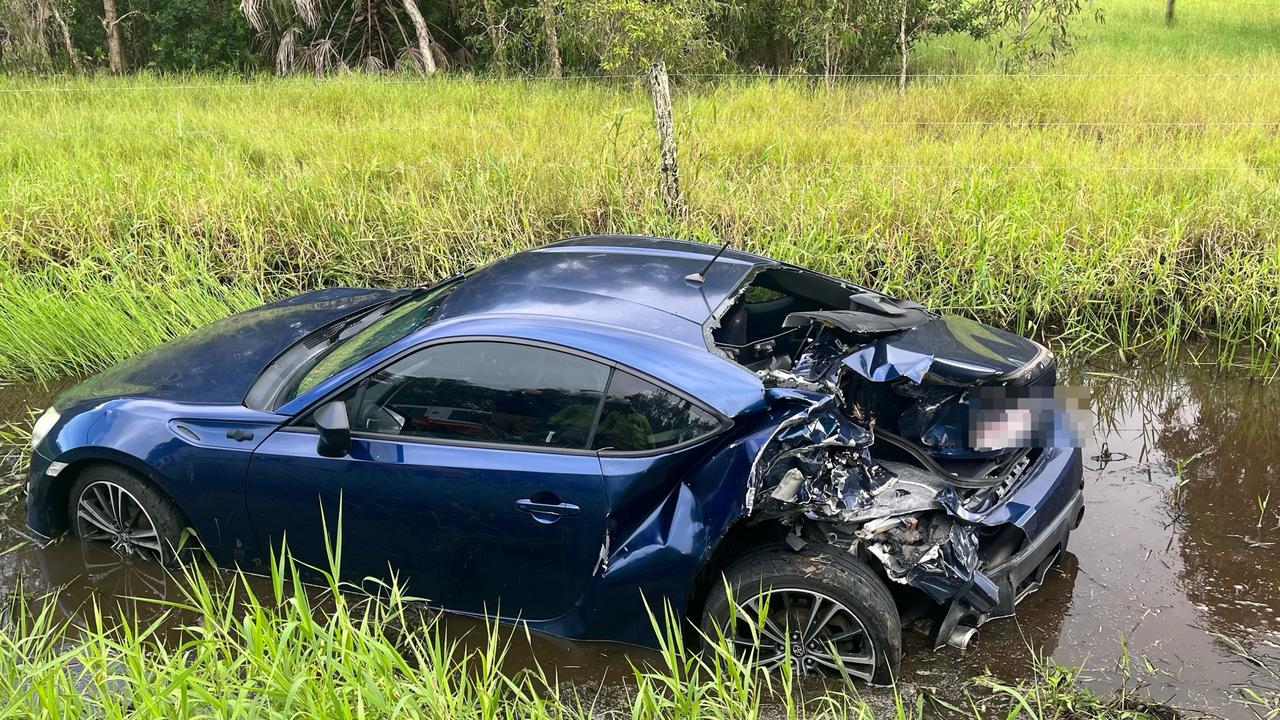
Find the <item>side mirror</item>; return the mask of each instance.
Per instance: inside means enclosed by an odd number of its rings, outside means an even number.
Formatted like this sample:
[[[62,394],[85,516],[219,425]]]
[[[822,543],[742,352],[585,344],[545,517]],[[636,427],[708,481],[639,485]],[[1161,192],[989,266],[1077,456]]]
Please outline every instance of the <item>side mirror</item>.
[[[351,436],[346,404],[336,400],[325,404],[316,410],[313,416],[315,425],[319,433],[317,451],[321,456],[334,458],[346,456],[350,452]]]

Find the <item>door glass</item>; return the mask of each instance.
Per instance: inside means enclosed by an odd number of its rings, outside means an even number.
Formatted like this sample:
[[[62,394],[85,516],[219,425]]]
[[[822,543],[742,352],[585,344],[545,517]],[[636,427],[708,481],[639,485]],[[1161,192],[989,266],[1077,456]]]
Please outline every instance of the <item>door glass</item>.
[[[585,448],[609,374],[609,367],[587,359],[544,348],[497,342],[462,342],[426,348],[375,373],[363,386],[351,406],[352,430],[425,438],[563,448]]]
[[[719,427],[719,421],[687,400],[644,380],[619,370],[614,373],[592,445],[595,450],[634,451],[649,450],[676,445],[712,432]]]

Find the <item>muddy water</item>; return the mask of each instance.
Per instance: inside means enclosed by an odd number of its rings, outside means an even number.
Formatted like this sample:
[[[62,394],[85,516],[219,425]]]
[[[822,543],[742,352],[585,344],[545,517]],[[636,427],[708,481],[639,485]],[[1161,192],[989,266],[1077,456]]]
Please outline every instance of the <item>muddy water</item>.
[[[1090,388],[1098,421],[1086,450],[1087,512],[1068,554],[1039,591],[1024,601],[1015,620],[994,621],[983,628],[973,649],[930,651],[921,638],[909,638],[902,680],[948,697],[963,680],[987,669],[1008,681],[1027,676],[1032,652],[1048,654],[1063,665],[1082,666],[1089,683],[1102,692],[1124,683],[1146,686],[1155,699],[1232,718],[1254,717],[1242,703],[1238,687],[1264,681],[1253,667],[1237,658],[1217,635],[1235,638],[1256,655],[1280,660],[1280,385],[1255,384],[1241,375],[1180,364],[1135,366],[1111,360],[1072,367],[1070,382]],[[62,604],[69,613],[90,597],[156,596],[173,593],[172,582],[154,568],[118,564],[110,555],[67,541],[42,549],[24,539],[20,492],[0,494],[0,548],[14,548],[0,556],[0,591],[15,587],[20,577],[29,591],[63,585]],[[645,652],[602,644],[536,638],[532,647],[516,642],[510,662],[556,667],[562,676],[593,682],[626,676],[630,662],[652,658]],[[0,420],[21,417],[29,406],[44,406],[57,388],[0,387]],[[466,621],[450,621],[450,632],[476,629]]]

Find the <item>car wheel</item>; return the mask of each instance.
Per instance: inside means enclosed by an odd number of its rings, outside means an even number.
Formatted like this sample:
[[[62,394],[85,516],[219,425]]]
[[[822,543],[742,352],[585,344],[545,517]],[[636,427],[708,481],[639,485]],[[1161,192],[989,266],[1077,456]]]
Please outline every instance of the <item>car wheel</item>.
[[[724,581],[711,588],[700,628],[706,642],[716,642],[721,634],[741,658],[751,653],[765,669],[781,666],[789,649],[793,670],[800,674],[843,674],[879,685],[890,684],[901,660],[902,631],[898,610],[886,586],[866,564],[845,552],[779,549],[753,554],[734,563],[724,573]],[[731,611],[729,588],[737,611]],[[763,621],[758,629],[754,627],[763,613]]]
[[[70,492],[69,517],[70,532],[83,541],[105,543],[120,556],[169,563],[176,559],[186,525],[181,514],[172,502],[151,485],[124,468],[102,465],[89,467],[80,473]]]

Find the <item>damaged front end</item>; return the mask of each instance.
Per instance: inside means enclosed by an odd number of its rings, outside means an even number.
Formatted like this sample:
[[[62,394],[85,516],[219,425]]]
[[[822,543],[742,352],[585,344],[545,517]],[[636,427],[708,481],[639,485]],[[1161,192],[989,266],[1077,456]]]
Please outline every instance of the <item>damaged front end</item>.
[[[1052,357],[1041,345],[972,321],[937,316],[912,303],[853,292],[846,310],[808,310],[786,313],[778,329],[761,343],[725,344],[720,348],[763,378],[772,407],[784,410],[785,418],[755,455],[744,500],[751,523],[780,522],[789,527],[788,542],[797,549],[810,542],[830,545],[877,563],[891,582],[917,591],[943,612],[928,613],[936,645],[966,645],[975,628],[990,619],[1012,615],[1015,603],[1037,587],[1065,544],[1065,535],[1078,522],[1082,502],[1075,437],[1054,389],[1055,371]],[[1006,501],[1019,491],[1056,522],[1027,525],[1028,512],[1013,516]]]
[[[840,409],[836,396],[790,391],[771,395],[778,401],[806,404],[783,423],[761,449],[752,468],[746,502],[752,521],[778,520],[793,526],[789,540],[795,546],[814,541],[835,545],[854,554],[867,553],[878,561],[889,579],[923,591],[937,603],[963,604],[973,615],[967,619],[975,626],[990,618],[1000,599],[998,586],[980,571],[977,526],[963,519],[969,515],[957,490],[935,475],[903,464],[873,461],[870,451],[873,432],[849,419]],[[939,644],[947,641],[954,633],[944,629]]]

